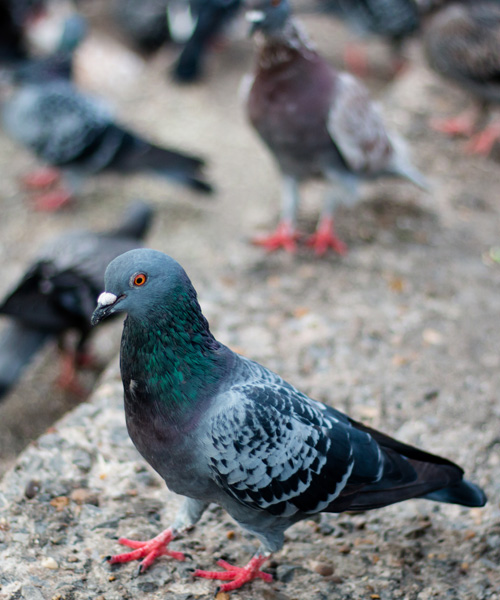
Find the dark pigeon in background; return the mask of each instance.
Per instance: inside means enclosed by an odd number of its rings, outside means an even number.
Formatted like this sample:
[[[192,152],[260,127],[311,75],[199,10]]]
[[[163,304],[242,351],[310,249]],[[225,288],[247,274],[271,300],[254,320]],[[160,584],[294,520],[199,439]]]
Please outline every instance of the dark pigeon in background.
[[[319,11],[329,13],[346,23],[354,32],[363,36],[369,34],[384,38],[389,42],[394,60],[394,69],[396,73],[403,64],[402,53],[402,46],[405,40],[419,30],[421,23],[421,16],[418,4],[415,0],[315,0]],[[367,61],[353,51],[345,54],[346,62],[354,72],[362,74],[365,69],[362,63]]]
[[[28,51],[26,39],[26,32],[31,22],[40,17],[44,12],[45,8],[45,4],[44,0],[0,0],[0,65],[7,65],[28,57]]]
[[[423,177],[411,164],[402,140],[390,135],[363,85],[350,74],[337,72],[317,53],[302,29],[291,17],[289,0],[257,0],[246,4],[254,9],[247,13],[253,29],[262,33],[264,40],[258,51],[256,69],[247,100],[247,110],[250,121],[272,153],[280,169],[282,177],[282,210],[280,223],[274,235],[253,240],[271,251],[281,247],[294,252],[299,235],[296,225],[296,214],[299,202],[299,184],[310,179],[324,179],[331,185],[327,193],[317,231],[308,242],[319,255],[331,248],[342,255],[346,252],[346,245],[334,234],[333,217],[336,206],[341,202],[351,204],[357,200],[357,185],[359,181],[385,176],[406,178],[422,188],[426,187]],[[333,184],[339,185],[341,189],[334,189]]]
[[[140,202],[131,205],[124,217],[122,223],[109,231],[98,233],[85,230],[68,232],[50,242],[39,254],[15,288],[0,304],[0,314],[9,318],[10,323],[0,332],[0,399],[4,396],[20,378],[24,369],[36,353],[49,340],[63,337],[69,330],[78,332],[79,339],[75,350],[68,354],[61,382],[74,391],[78,387],[74,375],[74,363],[85,359],[85,347],[90,331],[90,320],[97,298],[103,287],[105,269],[110,260],[124,252],[140,245],[150,227],[153,211],[147,204]]]
[[[157,50],[166,43],[170,41],[170,32],[167,11],[169,0],[114,0],[113,9],[117,22],[121,29],[134,46],[142,52],[149,53]]]
[[[225,572],[195,571],[194,576],[230,580],[219,588],[226,593],[257,577],[269,582],[272,576],[259,570],[268,557],[282,547],[286,528],[319,512],[365,511],[416,497],[468,506],[483,506],[487,500],[481,488],[463,479],[463,469],[450,461],[409,446],[357,422],[338,411],[306,396],[273,372],[231,351],[213,337],[187,274],[175,260],[157,250],[141,249],[128,252],[110,262],[105,275],[105,291],[100,296],[91,322],[95,324],[116,313],[127,313],[123,331],[120,360],[128,431],[139,452],[164,479],[170,490],[187,497],[172,525],[151,541],[142,542],[120,538],[119,542],[133,548],[132,552],[107,558],[111,564],[142,559],[141,572],[151,565],[158,556],[168,555],[183,561],[184,554],[167,549],[169,542],[198,521],[210,502],[220,504],[244,529],[258,538],[262,546],[244,568],[219,561]]]
[[[424,38],[424,48],[430,66],[443,77],[466,90],[476,100],[476,107],[452,119],[433,121],[433,127],[446,134],[472,136],[481,124],[486,125],[484,129],[473,137],[465,148],[470,152],[489,155],[496,141],[500,140],[500,123],[498,119],[487,124],[490,106],[500,104],[500,2],[496,0],[476,0],[472,2],[454,2],[443,7],[432,19],[426,27]]]
[[[190,82],[198,79],[202,72],[204,60],[214,42],[227,25],[237,15],[242,4],[242,0],[191,0],[190,4],[195,21],[193,32],[185,44],[172,70],[173,77],[180,82]]]

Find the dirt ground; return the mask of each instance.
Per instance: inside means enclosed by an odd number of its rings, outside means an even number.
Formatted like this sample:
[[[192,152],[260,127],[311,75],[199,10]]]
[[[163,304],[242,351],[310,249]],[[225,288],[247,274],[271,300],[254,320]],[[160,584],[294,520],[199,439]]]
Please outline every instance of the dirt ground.
[[[497,159],[465,156],[462,141],[445,139],[428,128],[430,117],[452,115],[468,105],[467,97],[427,71],[417,42],[410,47],[411,65],[399,80],[386,86],[376,79],[370,82],[390,125],[409,140],[415,163],[433,184],[428,195],[403,182],[385,181],[364,186],[361,203],[338,212],[338,232],[351,248],[347,257],[329,256],[320,260],[304,248],[295,257],[282,253],[269,255],[247,243],[251,235],[274,228],[279,213],[279,179],[271,159],[247,123],[238,96],[239,80],[252,64],[252,42],[241,38],[208,60],[206,79],[190,87],[177,87],[164,76],[176,50],[165,49],[148,64],[96,32],[86,43],[78,59],[82,85],[105,96],[115,107],[119,119],[163,143],[202,154],[209,162],[208,172],[218,191],[211,200],[163,182],[145,177],[101,177],[89,180],[77,202],[58,214],[35,213],[18,179],[38,162],[0,132],[0,253],[0,294],[9,290],[43,241],[70,227],[104,228],[115,221],[129,200],[140,197],[152,202],[158,214],[148,245],[167,252],[181,262],[193,280],[214,333],[224,343],[275,370],[305,392],[407,442],[444,455],[462,465],[470,478],[484,487],[491,500],[483,511],[413,502],[361,516],[326,517],[295,526],[287,533],[288,543],[271,566],[280,581],[272,593],[259,583],[241,592],[241,598],[301,598],[303,589],[310,589],[313,598],[403,598],[498,599],[500,582],[500,429],[500,321],[499,317],[500,249],[500,171]],[[24,446],[82,400],[63,394],[54,384],[58,369],[56,348],[48,347],[0,407],[0,470],[8,469]],[[212,551],[227,542],[227,554],[241,562],[249,556],[253,543],[239,532],[235,542],[226,540],[224,527],[230,521],[215,510],[203,532]],[[304,20],[320,49],[338,66],[346,33],[331,21],[311,17]],[[323,187],[318,184],[304,188],[300,227],[312,232],[318,215]],[[97,332],[94,346],[104,362],[117,355],[120,325]],[[385,48],[376,42],[371,57],[384,72]],[[208,586],[197,587],[196,597],[210,598]],[[91,389],[97,375],[85,372],[84,383]],[[204,553],[204,568],[210,566],[210,553]]]

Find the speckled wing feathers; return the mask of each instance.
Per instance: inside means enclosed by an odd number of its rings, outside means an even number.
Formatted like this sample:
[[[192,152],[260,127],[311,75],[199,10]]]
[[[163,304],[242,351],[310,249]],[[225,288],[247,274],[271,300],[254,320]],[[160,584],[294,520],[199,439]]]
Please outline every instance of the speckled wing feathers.
[[[393,153],[393,149],[382,120],[371,100],[367,91],[364,86],[348,73],[337,74],[338,88],[332,99],[332,103],[328,118],[327,127],[331,137],[345,160],[353,171],[367,174],[380,172],[386,170],[390,163]]]

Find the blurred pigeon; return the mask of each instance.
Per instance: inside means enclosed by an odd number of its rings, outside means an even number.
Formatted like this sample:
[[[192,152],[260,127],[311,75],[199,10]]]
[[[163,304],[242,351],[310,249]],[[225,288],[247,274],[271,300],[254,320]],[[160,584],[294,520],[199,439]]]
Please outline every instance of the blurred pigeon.
[[[97,298],[103,286],[105,269],[110,260],[122,253],[139,245],[149,229],[152,218],[152,209],[142,202],[133,204],[128,210],[119,226],[101,234],[85,230],[68,232],[50,242],[40,253],[16,287],[0,304],[0,313],[9,317],[11,322],[0,333],[0,399],[4,396],[20,377],[24,368],[47,340],[62,336],[69,331],[76,330],[80,337],[75,351],[68,354],[61,382],[71,389],[77,389],[74,376],[74,362],[85,360],[85,346],[90,330],[90,319]]]
[[[8,64],[27,57],[26,29],[33,20],[38,18],[43,12],[45,3],[44,0],[0,0],[0,63]]]
[[[170,490],[187,497],[172,526],[147,543],[121,538],[119,542],[135,550],[108,558],[111,565],[141,558],[141,572],[152,564],[156,557],[166,554],[183,561],[184,555],[166,547],[180,532],[196,523],[209,503],[218,503],[245,529],[259,538],[262,546],[243,569],[219,560],[226,572],[195,571],[194,576],[232,581],[221,586],[223,592],[232,590],[257,577],[269,581],[271,576],[259,570],[263,563],[284,544],[284,531],[294,523],[320,512],[364,511],[416,497],[469,506],[483,506],[487,500],[481,488],[463,479],[463,469],[448,460],[407,445],[356,422],[340,412],[310,398],[266,368],[235,353],[214,338],[201,311],[194,288],[182,267],[166,254],[148,249],[130,250],[112,261],[105,272],[105,287],[92,318],[93,325],[112,314],[127,312],[122,338],[120,363],[125,396],[125,409],[128,431],[138,450],[166,482]]]
[[[420,11],[416,0],[316,0],[319,4],[319,10],[331,13],[337,18],[345,22],[356,32],[362,34],[373,34],[384,38],[389,41],[395,61],[395,72],[401,67],[401,47],[406,38],[418,31],[421,21]],[[345,56],[347,65],[356,73],[361,74],[366,70],[366,60],[351,48],[351,52],[346,52]]]
[[[455,2],[443,8],[434,16],[426,28],[424,38],[424,45],[429,64],[439,74],[468,91],[476,100],[477,106],[473,111],[469,110],[454,119],[433,121],[433,126],[440,131],[453,135],[460,134],[470,136],[475,132],[478,125],[486,119],[491,104],[500,104],[500,2],[496,0],[478,0],[474,2]],[[500,120],[491,123],[472,138],[467,146],[469,152],[489,155],[496,141],[500,139]]]
[[[120,27],[126,35],[139,50],[148,53],[158,50],[161,46],[170,40],[170,35],[169,24],[167,16],[167,8],[170,0],[115,0],[113,7],[116,20]]]
[[[203,60],[205,55],[219,34],[238,12],[243,0],[191,0],[192,11],[196,17],[194,29],[191,35],[185,44],[173,68],[173,77],[180,82],[188,82],[197,79],[201,73]]]
[[[383,122],[363,85],[350,74],[336,72],[314,49],[302,29],[291,17],[288,0],[256,0],[249,5],[256,9],[246,13],[254,31],[261,30],[265,41],[259,50],[256,69],[247,100],[247,110],[250,121],[274,155],[283,177],[281,222],[273,236],[255,239],[255,243],[272,250],[282,247],[292,252],[296,249],[296,241],[299,236],[296,227],[296,214],[299,201],[298,184],[305,180],[320,178],[341,185],[343,197],[338,195],[338,191],[329,188],[317,231],[308,243],[314,247],[317,254],[323,254],[330,248],[343,255],[346,251],[346,245],[336,237],[333,227],[333,216],[336,205],[341,201],[351,205],[357,198],[357,181],[386,176],[406,178],[422,188],[427,187],[423,177],[410,163],[402,140],[388,133]]]
[[[38,157],[50,165],[60,167],[64,172],[67,181],[73,189],[87,176],[105,171],[118,173],[149,172],[171,179],[202,193],[212,193],[212,187],[204,178],[202,171],[204,161],[199,157],[156,145],[116,123],[107,107],[100,101],[82,93],[68,81],[58,79],[44,83],[26,83],[8,100],[3,109],[3,122],[5,130],[15,139],[35,152]],[[41,196],[37,207],[47,210],[55,210],[69,201],[73,190],[64,190]]]

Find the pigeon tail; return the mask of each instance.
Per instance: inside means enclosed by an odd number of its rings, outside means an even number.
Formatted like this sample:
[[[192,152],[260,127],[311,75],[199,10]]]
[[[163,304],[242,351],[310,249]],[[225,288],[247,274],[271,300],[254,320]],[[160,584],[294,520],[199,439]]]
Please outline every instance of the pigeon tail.
[[[142,200],[138,200],[129,206],[120,224],[107,234],[111,237],[119,237],[132,238],[138,240],[144,239],[151,225],[154,212],[151,206]]]
[[[0,400],[4,397],[19,379],[23,371],[36,353],[46,342],[51,337],[49,333],[31,328],[16,322],[11,322],[2,332],[0,336]]]
[[[129,132],[125,131],[119,148],[108,168],[120,171],[136,171],[147,170],[152,171],[161,176],[176,180],[200,192],[211,193],[214,188],[205,180],[201,170],[205,163],[203,159],[192,155],[154,145],[140,138]]]
[[[457,504],[469,507],[481,507],[485,505],[487,501],[487,498],[483,490],[474,484],[466,480],[462,480],[457,483],[423,496],[423,498],[444,503],[448,503]]]
[[[404,140],[399,136],[391,132],[390,138],[393,148],[393,155],[388,168],[389,173],[399,177],[402,177],[408,180],[421,189],[428,192],[430,191],[431,187],[427,179],[421,174],[419,170],[412,165],[407,146]]]

